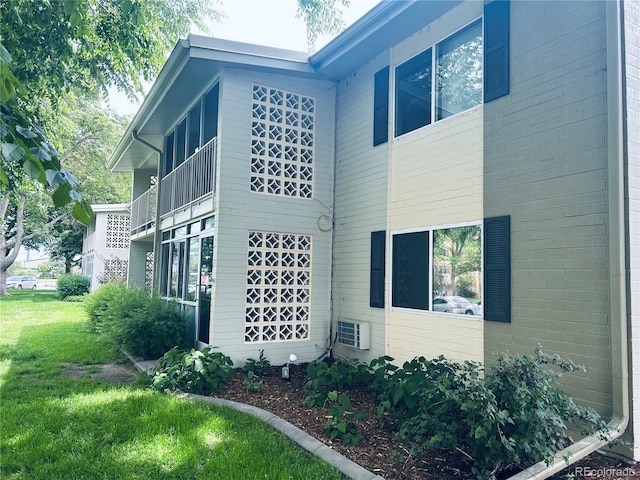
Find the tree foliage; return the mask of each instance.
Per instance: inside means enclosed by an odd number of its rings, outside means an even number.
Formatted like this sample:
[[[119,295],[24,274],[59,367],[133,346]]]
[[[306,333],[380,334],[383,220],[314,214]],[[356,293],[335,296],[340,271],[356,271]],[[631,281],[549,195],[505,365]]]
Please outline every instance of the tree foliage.
[[[4,0],[0,4],[0,37],[4,46],[13,55],[15,75],[25,86],[29,98],[46,99],[56,106],[69,90],[83,93],[101,91],[105,93],[108,86],[114,86],[132,96],[142,91],[141,80],[153,80],[164,62],[168,51],[180,37],[185,35],[193,24],[206,30],[206,20],[219,18],[219,14],[213,9],[211,0],[174,0],[168,1],[142,0]],[[26,104],[32,112],[37,113],[39,105],[30,102]]]
[[[338,33],[344,28],[344,24],[341,12],[338,5],[349,6],[350,0],[297,0],[297,17],[303,19],[306,25],[308,47],[310,51],[314,51],[316,41],[319,35],[326,34],[333,35]]]
[[[0,182],[5,190],[15,192],[31,178],[37,180],[50,190],[54,204],[60,208],[74,201],[73,216],[84,223],[90,221],[92,214],[89,204],[77,190],[78,181],[60,163],[60,156],[54,144],[59,132],[62,105],[71,91],[84,95],[94,95],[98,92],[106,93],[108,86],[114,86],[131,96],[142,92],[141,81],[152,79],[163,65],[167,52],[180,36],[186,34],[193,22],[205,29],[204,21],[217,15],[209,0],[176,0],[168,1],[142,0],[5,0],[0,3],[0,37],[2,41],[0,48],[0,134],[2,138]]]

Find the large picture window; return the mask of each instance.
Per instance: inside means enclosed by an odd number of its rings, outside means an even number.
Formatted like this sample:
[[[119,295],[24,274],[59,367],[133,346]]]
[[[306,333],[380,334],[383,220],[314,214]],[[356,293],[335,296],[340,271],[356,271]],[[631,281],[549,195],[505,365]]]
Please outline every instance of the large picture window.
[[[474,107],[482,103],[483,76],[482,23],[478,20],[439,43],[433,48],[429,48],[395,68],[395,136],[399,136]]]
[[[393,234],[392,279],[392,306],[397,307],[453,314],[481,315],[482,284],[481,265],[481,228],[479,224],[474,224],[406,233]]]

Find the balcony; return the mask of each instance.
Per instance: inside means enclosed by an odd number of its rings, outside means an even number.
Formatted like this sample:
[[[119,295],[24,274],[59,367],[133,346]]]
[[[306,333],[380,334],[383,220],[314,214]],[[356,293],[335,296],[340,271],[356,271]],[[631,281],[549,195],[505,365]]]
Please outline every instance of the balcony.
[[[161,196],[159,203],[159,212],[164,225],[164,220],[170,216],[176,216],[178,211],[183,213],[203,206],[209,210],[213,209],[213,194],[215,190],[216,162],[216,139],[214,138],[198,150],[184,162],[164,177],[161,181]],[[210,203],[204,200],[212,199]]]
[[[211,211],[214,207],[213,196],[215,189],[216,159],[216,139],[214,138],[197,151],[183,163],[168,174],[161,181],[162,193],[158,203],[158,187],[154,186],[131,202],[131,237],[138,238],[154,232],[157,208],[159,209],[162,225],[166,226],[187,219],[192,215],[200,214],[199,210]]]
[[[136,237],[145,235],[154,230],[156,217],[157,193],[157,186],[154,185],[148,190],[133,201],[130,208],[131,236]]]

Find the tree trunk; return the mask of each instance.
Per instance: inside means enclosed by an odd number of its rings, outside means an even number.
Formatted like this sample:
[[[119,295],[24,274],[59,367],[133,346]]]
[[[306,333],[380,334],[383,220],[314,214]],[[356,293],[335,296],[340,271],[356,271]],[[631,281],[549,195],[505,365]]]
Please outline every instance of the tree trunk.
[[[24,197],[18,198],[18,206],[16,216],[16,234],[11,238],[7,238],[8,233],[6,230],[6,216],[9,204],[9,197],[7,196],[0,201],[0,296],[7,296],[8,292],[6,286],[7,270],[14,262],[24,239]]]

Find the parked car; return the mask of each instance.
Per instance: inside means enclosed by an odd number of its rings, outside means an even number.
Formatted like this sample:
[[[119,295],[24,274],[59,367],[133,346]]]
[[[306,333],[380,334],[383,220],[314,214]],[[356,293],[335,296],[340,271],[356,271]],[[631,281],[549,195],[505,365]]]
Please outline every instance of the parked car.
[[[472,303],[471,303],[469,309],[468,307],[464,314],[473,315],[482,315],[482,307],[481,302],[476,303],[478,304]]]
[[[472,304],[465,298],[458,296],[438,296],[433,299],[433,311],[458,314],[465,314],[468,308],[470,310]]]
[[[6,283],[7,288],[22,289],[31,289],[35,290],[37,287],[37,279],[33,276],[12,276],[7,278]]]

